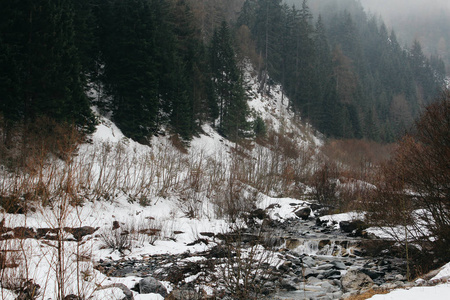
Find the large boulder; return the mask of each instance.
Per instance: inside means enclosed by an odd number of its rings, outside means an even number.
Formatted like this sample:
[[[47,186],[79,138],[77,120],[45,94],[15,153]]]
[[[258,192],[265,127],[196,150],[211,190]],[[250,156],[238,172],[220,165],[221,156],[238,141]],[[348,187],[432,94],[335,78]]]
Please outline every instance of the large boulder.
[[[362,235],[362,231],[368,227],[369,226],[363,222],[365,221],[359,220],[354,220],[350,221],[343,221],[339,222],[340,229],[344,232],[347,233],[353,233],[357,236],[361,236]]]
[[[362,290],[363,289],[367,289],[373,286],[374,284],[373,280],[367,275],[364,273],[358,270],[349,270],[346,274],[342,276],[341,280],[342,286],[345,292],[356,291]]]
[[[309,207],[305,207],[300,209],[299,209],[296,211],[295,212],[296,216],[304,220],[307,220],[309,217],[311,213],[311,208]]]
[[[165,286],[160,282],[154,278],[152,277],[148,277],[141,279],[139,282],[139,288],[140,294],[147,294],[154,293],[159,294],[164,297],[168,296],[167,295],[167,290]]]

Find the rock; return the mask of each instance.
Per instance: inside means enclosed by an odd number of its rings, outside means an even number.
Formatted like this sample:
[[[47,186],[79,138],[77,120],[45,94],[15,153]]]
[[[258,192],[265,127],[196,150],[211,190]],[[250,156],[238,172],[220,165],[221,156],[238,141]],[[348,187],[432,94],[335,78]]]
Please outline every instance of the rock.
[[[37,239],[41,239],[56,240],[58,236],[59,228],[38,228],[37,230],[36,237]]]
[[[311,257],[310,256],[306,256],[302,258],[302,263],[310,268],[314,267],[316,265],[316,261]]]
[[[114,220],[113,223],[112,230],[116,230],[116,229],[120,228],[120,225],[118,221],[116,220]]]
[[[374,280],[385,275],[385,273],[383,272],[374,271],[369,269],[361,269],[361,271],[367,275],[373,280]]]
[[[396,276],[395,274],[395,279],[399,281],[403,281],[406,280],[405,276],[401,275],[402,274],[397,274]]]
[[[294,291],[299,289],[298,285],[292,280],[289,278],[285,278],[281,280],[280,287],[288,291]]]
[[[167,295],[167,290],[165,286],[160,282],[154,278],[152,277],[148,277],[141,279],[139,282],[139,286],[140,294],[146,294],[155,293],[159,294],[164,297],[168,296]]]
[[[323,249],[325,246],[330,245],[331,245],[331,241],[329,240],[320,240],[318,246],[319,249]]]
[[[364,288],[370,288],[374,284],[371,278],[367,275],[360,271],[356,270],[349,270],[341,279],[342,286],[344,291],[356,291],[360,290]]]
[[[276,208],[280,208],[281,206],[281,205],[277,203],[272,203],[274,204],[270,204],[266,209],[267,210],[275,209]]]
[[[309,217],[311,213],[311,208],[307,207],[305,207],[300,209],[296,211],[295,212],[296,216],[304,220],[307,220]]]
[[[192,289],[176,289],[170,293],[165,299],[166,300],[183,300],[187,299],[194,300],[199,300],[204,299],[204,295]]]
[[[317,266],[317,270],[329,270],[333,268],[334,266],[334,265],[327,263],[325,264],[323,264],[318,267]]]
[[[36,284],[31,280],[26,280],[25,282],[21,282],[18,288],[15,289],[15,292],[19,295],[14,299],[18,300],[22,300],[35,299],[38,294],[39,296],[40,289],[40,285]]]
[[[290,268],[291,270],[292,264],[292,262],[288,261],[285,262],[278,267],[279,270],[285,272],[287,272]]]
[[[117,288],[121,289],[125,297],[120,300],[134,300],[133,294],[132,292],[125,284],[121,283],[115,283],[110,285],[104,286],[99,286],[97,289],[99,290],[111,288]]]
[[[260,209],[256,209],[252,211],[251,210],[249,217],[252,218],[256,218],[262,220],[266,218],[267,216],[266,212],[262,209],[258,208]]]
[[[335,269],[341,270],[345,270],[347,267],[343,262],[339,261],[334,261],[330,263],[334,266]]]
[[[313,211],[319,210],[324,208],[324,206],[320,204],[314,203],[313,202],[310,206]]]
[[[324,277],[328,279],[330,278],[335,279],[340,277],[341,276],[341,272],[337,270],[330,270],[324,273],[323,274]]]
[[[74,228],[66,227],[64,229],[65,231],[72,234],[76,240],[76,241],[80,241],[82,240],[84,236],[91,235],[96,231],[100,228],[99,227],[93,228],[95,227],[88,226],[84,226],[82,227],[78,227]]]
[[[331,293],[336,291],[336,289],[332,284],[327,281],[324,281],[321,285],[321,290],[326,292],[327,293]]]
[[[314,276],[314,277],[318,275],[318,272],[310,268],[303,268],[305,269],[300,269],[299,271],[300,273],[296,275],[300,275],[305,277],[303,278],[308,278]]]
[[[355,232],[357,236],[361,236],[362,235],[362,231],[368,227],[362,220],[354,220],[352,221],[343,221],[339,222],[339,225],[342,231],[346,233],[353,233],[355,230]]]
[[[200,232],[200,235],[208,237],[210,237],[210,238],[215,236],[216,235],[212,232]]]
[[[312,285],[317,285],[322,283],[322,280],[319,279],[315,277],[311,277],[307,279],[307,284]]]

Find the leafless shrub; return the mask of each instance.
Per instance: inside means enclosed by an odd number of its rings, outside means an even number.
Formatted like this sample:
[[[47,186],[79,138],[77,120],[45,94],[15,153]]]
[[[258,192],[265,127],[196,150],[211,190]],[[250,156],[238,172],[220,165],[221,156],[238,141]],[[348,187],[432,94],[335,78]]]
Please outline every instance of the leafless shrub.
[[[220,280],[223,282],[226,292],[234,299],[258,299],[264,292],[265,284],[271,280],[270,268],[274,260],[274,253],[269,249],[265,249],[258,243],[262,240],[261,232],[257,237],[250,245],[245,245],[238,229],[235,235],[231,238],[226,238],[223,245],[226,255],[224,263],[218,266]]]
[[[113,251],[119,251],[121,254],[128,250],[132,250],[132,236],[128,229],[122,227],[122,226],[116,229],[106,229],[100,233],[100,240],[106,248],[110,249]]]
[[[165,224],[163,220],[158,218],[148,217],[143,220],[141,220],[137,226],[137,228],[133,231],[135,238],[140,244],[148,243],[153,246],[157,240],[163,239],[163,236]]]
[[[181,193],[178,203],[181,210],[185,215],[187,217],[191,219],[204,217],[203,211],[204,201],[204,197],[199,193],[194,190],[188,189]]]
[[[391,229],[392,236],[405,245],[405,249],[408,249],[408,243],[418,244],[426,256],[430,257],[429,252],[434,252],[433,259],[441,258],[445,263],[450,257],[450,212],[448,203],[450,187],[450,167],[449,163],[450,151],[450,92],[446,91],[435,103],[428,106],[416,123],[416,131],[405,136],[399,143],[391,158],[380,171],[373,195],[368,202],[368,218],[372,223],[385,228]],[[421,266],[425,268],[430,266]]]
[[[337,194],[337,181],[339,177],[338,171],[335,164],[329,162],[325,162],[313,175],[309,183],[313,187],[314,191],[314,197],[318,202],[329,206],[333,206],[337,207],[339,206],[337,202],[338,199]]]

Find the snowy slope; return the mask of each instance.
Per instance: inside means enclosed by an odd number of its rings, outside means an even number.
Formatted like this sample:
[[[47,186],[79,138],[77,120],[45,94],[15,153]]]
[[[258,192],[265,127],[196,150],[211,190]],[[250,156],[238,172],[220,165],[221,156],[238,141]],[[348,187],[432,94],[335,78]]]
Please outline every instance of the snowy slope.
[[[83,204],[65,212],[62,222],[58,223],[58,210],[40,207],[25,216],[2,213],[6,227],[17,227],[46,228],[90,226],[98,229],[93,236],[85,236],[81,242],[74,241],[74,236],[66,232],[65,250],[63,257],[67,267],[66,293],[77,294],[81,283],[85,296],[94,299],[121,299],[123,292],[118,288],[97,289],[121,282],[131,289],[139,279],[131,276],[123,278],[107,277],[94,268],[94,263],[102,259],[115,260],[145,259],[154,254],[168,254],[195,253],[207,250],[215,245],[214,238],[208,238],[201,233],[218,234],[231,230],[231,225],[221,210],[219,199],[224,196],[224,191],[231,178],[238,178],[240,168],[264,168],[271,159],[280,160],[279,154],[268,145],[259,145],[253,142],[246,148],[239,148],[242,154],[236,155],[236,145],[220,136],[210,125],[204,125],[202,134],[192,140],[186,153],[178,151],[168,136],[153,137],[151,147],[139,144],[125,137],[109,119],[99,116],[100,122],[90,144],[82,145],[69,168],[56,159],[53,166],[46,166],[43,175],[55,190],[69,179],[78,182],[73,188],[83,200]],[[258,85],[254,70],[247,64],[245,71],[245,80],[248,86],[249,106],[254,114],[262,117],[269,129],[282,136],[287,136],[302,149],[312,149],[312,155],[322,143],[309,126],[296,119],[288,106],[288,99],[283,97],[280,85],[271,87],[270,93],[262,95],[258,92]],[[55,242],[42,240],[26,239],[13,242],[0,242],[1,249],[13,249],[27,257],[25,265],[21,265],[21,273],[27,272],[29,277],[41,286],[41,294],[38,299],[53,298],[57,289],[55,264],[57,257]],[[292,187],[275,185],[264,194],[250,185],[242,184],[238,186],[242,197],[252,199],[257,208],[275,207],[269,213],[272,218],[281,221],[295,217],[291,203],[302,205],[305,201],[281,195],[279,192]],[[113,223],[119,224],[120,230],[137,231],[141,229],[157,229],[159,233],[152,238],[136,233],[132,234],[131,246],[123,251],[114,250],[106,246],[104,237],[112,234]],[[301,168],[307,170],[313,162],[313,156],[307,156],[304,163],[292,159],[284,162],[287,167],[302,163]],[[6,281],[1,282],[0,299],[15,299],[14,295],[7,287]],[[16,180],[3,175],[0,179],[0,187],[7,187]],[[135,295],[135,299],[163,299],[158,295]],[[73,263],[79,252],[90,259],[80,262],[79,266]],[[31,189],[35,186],[37,178],[28,178],[24,181]],[[436,294],[449,289],[448,284],[434,287]],[[343,215],[328,218],[332,220],[342,219],[355,216]],[[208,243],[192,243],[200,239],[209,239]],[[12,278],[17,277],[17,272],[11,269],[12,274],[5,274]],[[448,265],[439,276],[448,276]],[[88,280],[80,280],[80,269],[84,275]],[[170,283],[164,282],[166,286],[171,289]],[[309,187],[303,186],[303,190],[307,192]],[[273,264],[282,263],[274,260]]]

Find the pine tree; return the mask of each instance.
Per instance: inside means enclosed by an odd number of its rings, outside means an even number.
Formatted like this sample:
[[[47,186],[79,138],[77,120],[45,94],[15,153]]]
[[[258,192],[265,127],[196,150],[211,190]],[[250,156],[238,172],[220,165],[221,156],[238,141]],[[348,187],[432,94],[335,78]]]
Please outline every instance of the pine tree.
[[[224,21],[219,29],[215,30],[209,51],[210,55],[210,62],[214,93],[217,98],[218,120],[218,129],[221,134],[233,140],[237,139],[243,134],[243,130],[247,129],[247,123],[246,118],[248,114],[248,110],[245,91],[243,87],[242,75],[235,61],[235,54],[232,45],[230,31],[226,22]]]
[[[81,75],[82,70],[80,57],[75,45],[74,10],[73,4],[71,0],[51,1],[41,0],[37,1],[10,1],[2,4],[1,26],[2,35],[0,46],[3,54],[0,59],[0,64],[2,68],[0,78],[5,79],[5,87],[2,93],[1,109],[5,119],[11,122],[22,121],[29,122],[44,116],[59,122],[65,122],[72,123],[87,130],[92,130],[93,118],[89,107],[90,103],[84,92],[86,83]]]
[[[158,1],[136,0],[114,0],[104,3],[102,20],[101,49],[104,62],[104,81],[108,95],[112,98],[110,105],[114,120],[125,135],[143,143],[147,143],[149,138],[158,128],[161,90],[160,79],[164,50],[165,42],[171,40],[164,20],[166,15],[163,4]]]

